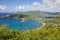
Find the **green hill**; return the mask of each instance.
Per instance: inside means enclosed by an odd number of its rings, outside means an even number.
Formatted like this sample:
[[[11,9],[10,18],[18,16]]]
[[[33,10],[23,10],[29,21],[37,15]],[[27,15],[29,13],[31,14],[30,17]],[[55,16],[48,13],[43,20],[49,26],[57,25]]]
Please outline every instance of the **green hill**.
[[[23,12],[15,12],[18,14],[23,14],[33,16],[38,16],[42,15],[40,16],[49,15],[60,15],[60,12],[44,12],[36,10],[37,11],[33,11]]]

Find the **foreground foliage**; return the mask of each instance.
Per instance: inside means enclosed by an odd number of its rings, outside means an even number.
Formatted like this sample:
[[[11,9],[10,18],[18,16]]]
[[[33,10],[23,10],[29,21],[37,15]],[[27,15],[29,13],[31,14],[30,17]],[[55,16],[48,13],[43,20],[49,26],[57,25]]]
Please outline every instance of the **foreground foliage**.
[[[60,20],[59,22],[60,19],[53,19],[55,20],[51,20],[49,21],[47,20],[43,21],[47,24],[45,26],[39,29],[30,30],[22,31],[14,30],[10,30],[6,28],[0,28],[0,40],[60,40],[60,22],[59,24]]]

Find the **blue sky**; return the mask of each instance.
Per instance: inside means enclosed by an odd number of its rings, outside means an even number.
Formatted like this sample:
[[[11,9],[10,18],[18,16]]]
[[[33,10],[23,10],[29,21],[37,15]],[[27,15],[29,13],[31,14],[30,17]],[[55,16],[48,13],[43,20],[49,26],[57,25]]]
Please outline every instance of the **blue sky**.
[[[0,12],[11,12],[24,11],[31,11],[35,10],[46,11],[53,11],[51,12],[55,11],[53,12],[57,11],[60,11],[60,7],[59,4],[60,6],[60,1],[58,0],[0,0]]]
[[[10,8],[10,10],[1,10],[1,9],[0,7],[0,12],[4,12],[13,11],[11,9],[13,9],[15,7],[21,5],[19,6],[28,5],[32,5],[32,3],[37,2],[42,3],[42,0],[0,0],[0,5],[5,6],[7,6],[7,8]]]
[[[29,5],[27,4],[31,5],[33,2],[37,2],[41,3],[43,1],[41,0],[0,0],[0,5],[6,5],[12,7],[18,5]]]

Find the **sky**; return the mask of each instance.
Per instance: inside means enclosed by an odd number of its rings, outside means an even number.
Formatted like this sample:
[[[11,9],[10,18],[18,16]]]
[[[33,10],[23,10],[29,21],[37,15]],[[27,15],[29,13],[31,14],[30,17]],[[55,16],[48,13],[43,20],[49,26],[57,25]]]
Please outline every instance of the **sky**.
[[[60,0],[0,0],[0,12],[12,12],[25,11],[32,11],[37,10],[41,11],[54,12],[60,12]]]

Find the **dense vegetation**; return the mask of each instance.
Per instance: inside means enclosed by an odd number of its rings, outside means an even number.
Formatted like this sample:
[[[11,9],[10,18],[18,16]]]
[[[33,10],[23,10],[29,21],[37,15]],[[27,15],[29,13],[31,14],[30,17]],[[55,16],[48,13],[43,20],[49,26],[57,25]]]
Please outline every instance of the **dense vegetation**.
[[[47,24],[43,27],[39,29],[35,29],[22,31],[14,30],[10,30],[6,28],[0,28],[0,40],[60,40],[60,20],[59,22],[60,18],[56,18],[52,20],[43,20],[44,24],[45,23]]]
[[[42,12],[38,11],[29,11],[27,12],[22,12],[23,14],[31,16],[37,16]]]

